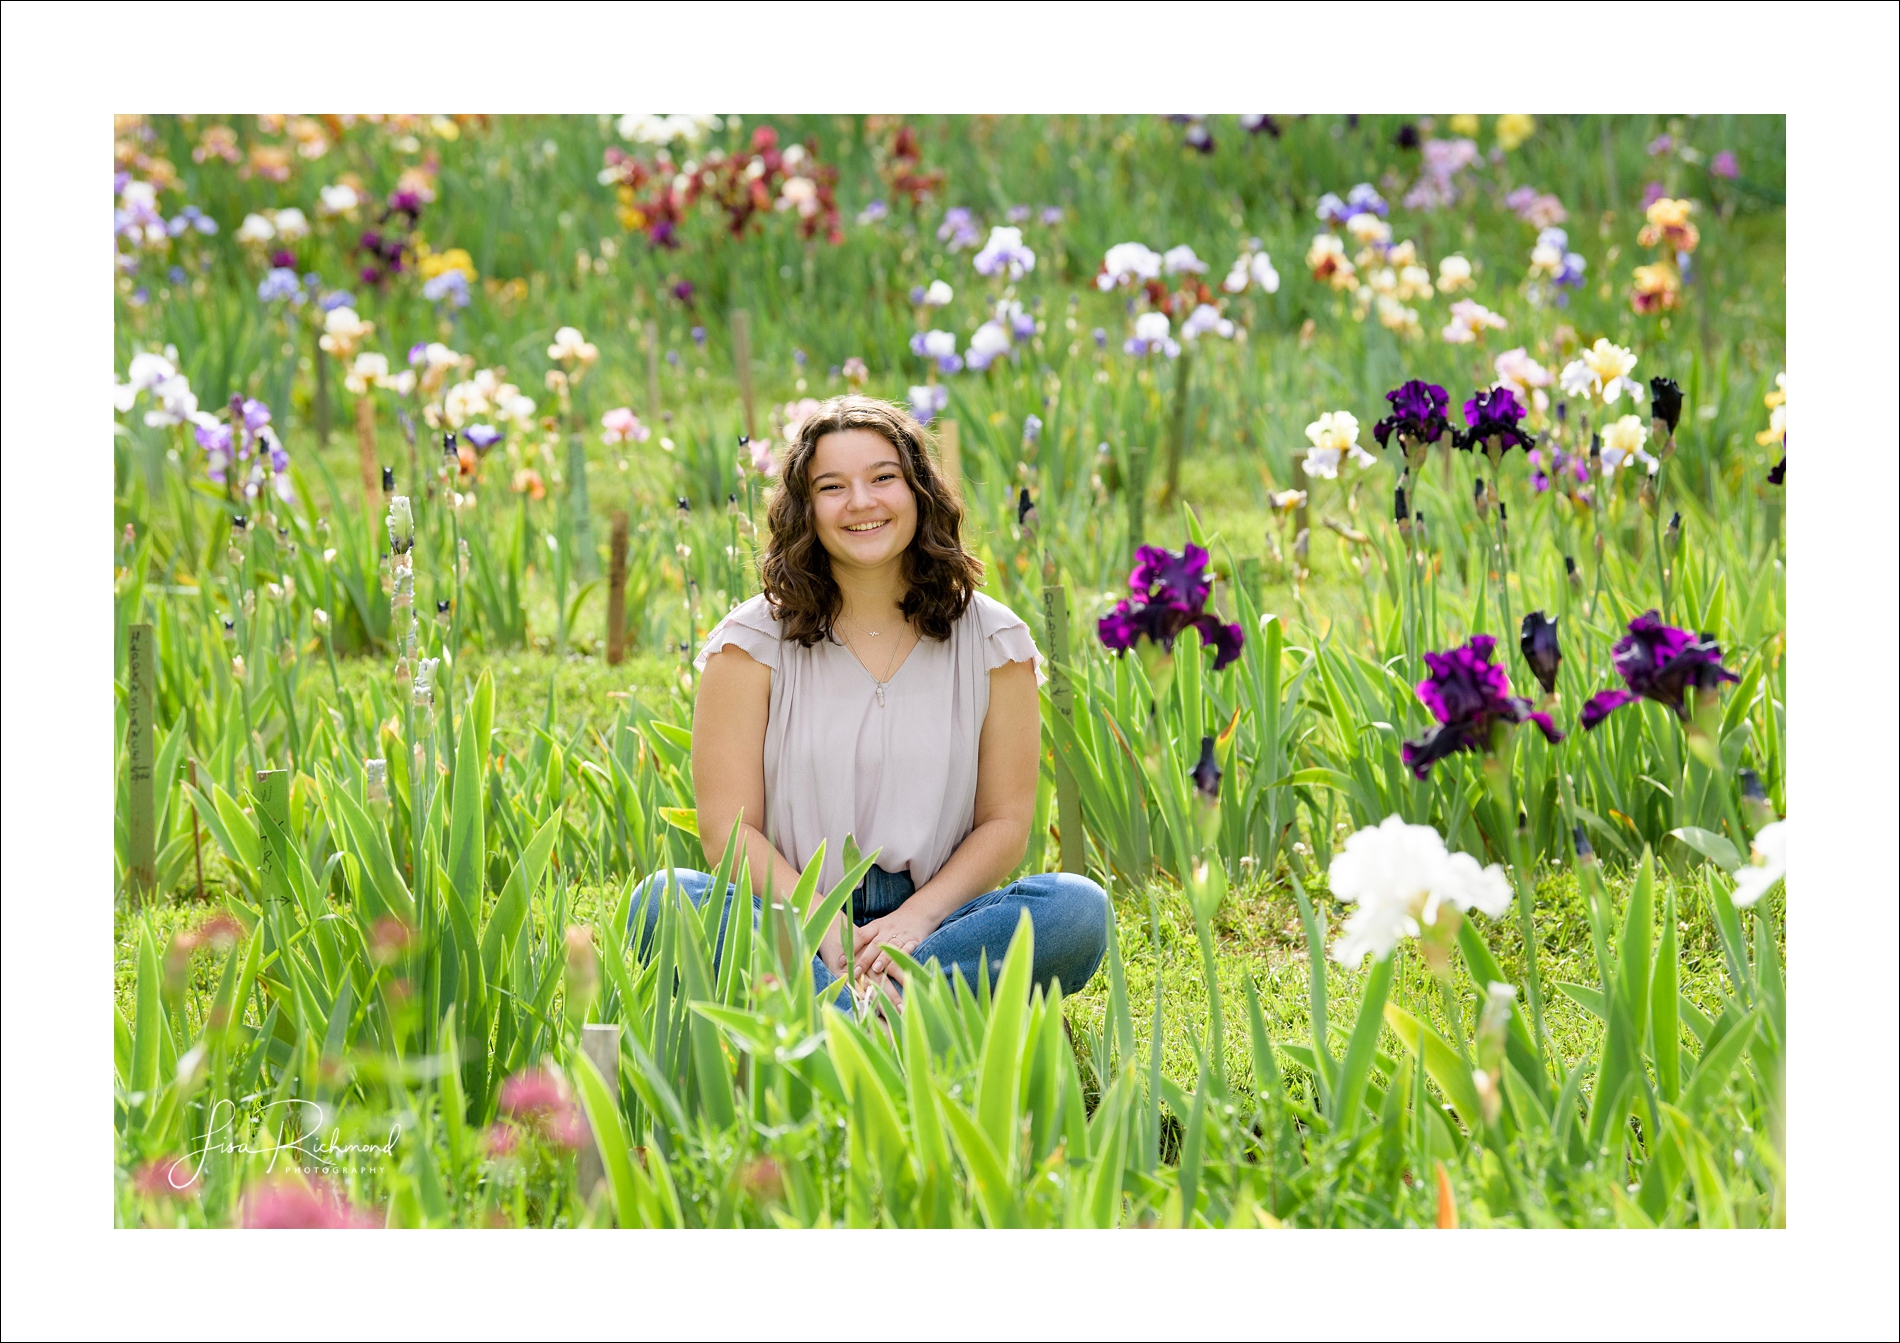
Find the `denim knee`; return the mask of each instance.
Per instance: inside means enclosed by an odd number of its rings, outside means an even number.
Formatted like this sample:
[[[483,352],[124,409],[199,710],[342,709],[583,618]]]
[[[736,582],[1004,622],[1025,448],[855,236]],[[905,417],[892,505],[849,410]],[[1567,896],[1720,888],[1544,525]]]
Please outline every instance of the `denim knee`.
[[[639,922],[640,953],[644,955],[657,924],[660,905],[665,896],[670,869],[662,868],[639,882],[634,889],[629,915],[628,940],[633,941],[635,934],[634,923]],[[670,870],[673,881],[695,908],[703,902],[712,882],[710,874],[690,869],[676,868]]]
[[[1040,879],[1049,886],[1046,903],[1038,901],[1038,944],[1044,943],[1043,928],[1048,928],[1047,945],[1065,972],[1062,977],[1065,993],[1079,990],[1097,971],[1107,951],[1108,902],[1105,890],[1086,875],[1058,872],[1043,874]]]

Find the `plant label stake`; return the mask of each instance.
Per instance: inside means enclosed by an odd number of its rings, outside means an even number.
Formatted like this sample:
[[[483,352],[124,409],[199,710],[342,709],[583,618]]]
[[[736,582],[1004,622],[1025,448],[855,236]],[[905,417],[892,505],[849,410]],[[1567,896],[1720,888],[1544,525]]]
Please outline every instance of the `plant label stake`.
[[[744,309],[736,309],[732,315],[733,355],[741,399],[745,432],[748,438],[756,437],[754,425],[754,402],[751,369],[751,351],[749,327],[749,313]]]
[[[943,476],[961,500],[963,493],[963,481],[960,458],[960,427],[956,420],[943,420],[938,428],[939,464]]]
[[[618,1049],[620,1029],[619,1025],[590,1023],[582,1027],[581,1051],[593,1063],[606,1085],[609,1096],[617,1101],[619,1094],[618,1067]],[[584,1204],[591,1204],[598,1188],[605,1178],[605,1169],[597,1138],[590,1125],[585,1144],[577,1155],[577,1188]]]
[[[611,665],[619,665],[625,657],[626,627],[625,593],[627,577],[627,561],[629,518],[625,510],[614,512],[611,525],[608,609],[607,662]]]
[[[261,770],[256,773],[255,796],[261,893],[266,903],[288,900],[290,896],[287,858],[290,842],[288,834],[288,798],[290,777],[288,770]]]
[[[127,880],[136,896],[150,896],[156,891],[156,846],[153,726],[154,702],[153,671],[153,626],[135,623],[128,628],[128,696],[127,749],[129,773]]]
[[[1069,661],[1069,614],[1065,588],[1056,572],[1053,560],[1045,559],[1044,612],[1049,645],[1050,699],[1055,711],[1067,722],[1073,723],[1073,693],[1065,668]],[[1085,853],[1079,797],[1079,784],[1061,751],[1056,752],[1055,771],[1061,871],[1080,874],[1085,871]]]

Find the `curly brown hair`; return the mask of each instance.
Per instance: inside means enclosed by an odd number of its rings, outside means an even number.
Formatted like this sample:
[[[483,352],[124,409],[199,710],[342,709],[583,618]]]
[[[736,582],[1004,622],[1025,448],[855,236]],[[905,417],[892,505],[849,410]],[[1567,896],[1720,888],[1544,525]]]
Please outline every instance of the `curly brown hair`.
[[[909,587],[900,605],[904,615],[928,637],[945,641],[982,580],[982,563],[964,547],[961,537],[963,503],[936,465],[933,439],[904,409],[890,403],[854,394],[827,400],[800,423],[798,435],[784,458],[781,479],[768,504],[768,537],[759,561],[762,588],[785,637],[807,647],[830,636],[843,601],[815,527],[809,468],[819,440],[825,435],[859,428],[877,434],[897,449],[902,473],[918,504],[916,534],[903,556],[903,577]]]

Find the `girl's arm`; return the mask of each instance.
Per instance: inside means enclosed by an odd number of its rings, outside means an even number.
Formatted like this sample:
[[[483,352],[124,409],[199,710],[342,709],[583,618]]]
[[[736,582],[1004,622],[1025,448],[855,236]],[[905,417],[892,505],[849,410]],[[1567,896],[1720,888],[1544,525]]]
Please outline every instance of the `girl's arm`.
[[[1012,661],[990,672],[991,698],[980,737],[973,829],[940,870],[895,912],[857,929],[855,952],[861,969],[872,975],[882,974],[888,963],[878,949],[888,942],[909,953],[949,915],[973,898],[998,888],[1024,858],[1033,819],[1041,738],[1038,694],[1033,663]]]
[[[709,657],[695,699],[691,756],[697,820],[701,844],[710,869],[717,869],[736,818],[742,821],[738,833],[744,859],[750,866],[754,891],[763,894],[768,884],[779,900],[787,899],[797,886],[798,871],[766,837],[763,748],[770,700],[770,669],[732,644]],[[833,928],[820,950],[834,970],[842,970],[843,956],[839,933]]]

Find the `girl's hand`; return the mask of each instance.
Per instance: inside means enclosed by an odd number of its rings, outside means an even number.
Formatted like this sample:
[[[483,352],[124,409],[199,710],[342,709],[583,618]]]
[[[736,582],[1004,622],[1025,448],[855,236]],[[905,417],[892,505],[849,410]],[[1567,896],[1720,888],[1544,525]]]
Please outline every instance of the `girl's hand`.
[[[909,955],[939,927],[941,920],[915,907],[914,898],[891,913],[856,928],[854,952],[858,973],[875,978],[884,975],[891,967],[891,959],[883,950],[888,944]]]
[[[835,977],[843,977],[845,973],[846,959],[839,924],[834,920],[823,935],[818,951],[819,957]]]

